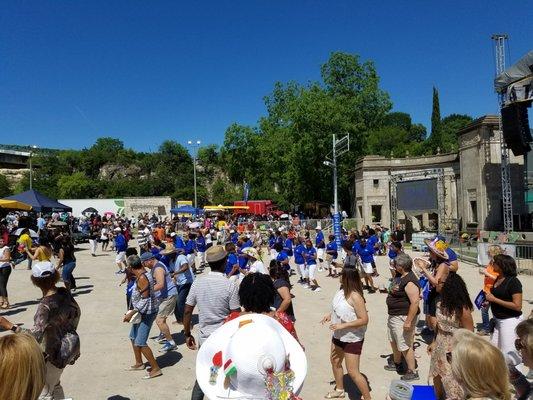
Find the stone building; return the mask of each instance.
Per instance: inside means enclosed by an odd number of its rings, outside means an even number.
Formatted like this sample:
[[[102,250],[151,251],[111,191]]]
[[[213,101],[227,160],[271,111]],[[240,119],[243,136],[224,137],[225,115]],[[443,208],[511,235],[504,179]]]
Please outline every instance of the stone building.
[[[500,135],[497,116],[485,116],[474,121],[458,133],[459,139],[459,151],[455,153],[430,156],[398,158],[389,158],[378,156],[366,156],[357,161],[355,172],[356,217],[358,225],[377,223],[387,226],[394,225],[394,184],[405,177],[412,180],[421,179],[426,175],[438,172],[442,181],[440,185],[439,210],[441,222],[445,230],[452,231],[471,229],[502,230],[502,206],[500,160]],[[524,199],[524,160],[522,156],[516,157],[511,154],[511,166],[513,201],[513,212],[515,216],[515,227],[519,226],[520,218],[526,211]],[[411,225],[416,230],[436,230],[439,216],[435,210],[424,211],[416,214],[397,209],[397,222],[404,225]]]

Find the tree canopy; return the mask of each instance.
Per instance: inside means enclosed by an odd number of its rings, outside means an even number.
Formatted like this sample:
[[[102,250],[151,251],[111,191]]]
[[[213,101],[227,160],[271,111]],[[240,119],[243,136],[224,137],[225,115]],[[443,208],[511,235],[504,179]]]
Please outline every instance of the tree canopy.
[[[209,145],[198,149],[197,158],[198,200],[200,205],[207,203],[225,203],[241,199],[243,183],[248,182],[251,188],[250,199],[272,199],[283,209],[291,209],[311,201],[332,202],[332,170],[323,162],[331,156],[333,135],[340,137],[350,134],[350,151],[338,159],[339,200],[343,208],[349,210],[354,203],[354,170],[357,159],[368,154],[399,157],[457,150],[457,132],[473,119],[469,116],[453,114],[441,120],[438,102],[438,93],[434,87],[434,98],[431,137],[427,137],[426,127],[419,123],[413,123],[409,114],[392,110],[391,98],[380,86],[380,78],[372,61],[361,61],[358,55],[334,52],[320,68],[321,79],[303,84],[296,82],[276,82],[271,92],[264,97],[266,112],[253,127],[234,122],[226,129],[222,146]],[[180,199],[193,199],[193,159],[185,147],[175,141],[165,140],[155,152],[137,152],[127,147],[117,138],[101,137],[90,147],[79,151],[66,150],[39,152],[34,158],[35,169],[33,186],[49,196],[59,198],[79,198],[168,195]],[[18,191],[29,189],[28,175],[14,189]],[[9,193],[10,188],[0,179],[0,192]]]

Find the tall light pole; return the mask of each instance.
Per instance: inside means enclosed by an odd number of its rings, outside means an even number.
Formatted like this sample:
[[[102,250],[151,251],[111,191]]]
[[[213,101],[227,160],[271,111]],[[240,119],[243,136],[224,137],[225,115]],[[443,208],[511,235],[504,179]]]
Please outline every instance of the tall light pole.
[[[332,156],[331,160],[326,159],[323,163],[327,166],[332,167],[333,171],[334,212],[333,215],[333,226],[337,245],[340,249],[341,243],[341,237],[340,216],[338,208],[338,194],[337,171],[337,157],[349,151],[349,134],[348,134],[337,141],[336,136],[334,133],[333,137],[332,148]]]
[[[37,146],[36,145],[32,145],[29,154],[29,170],[30,190],[32,190],[32,182],[33,178],[32,165],[32,156],[37,148]]]
[[[199,139],[194,142],[190,140],[189,139],[188,144],[192,149],[193,161],[193,168],[194,190],[194,208],[196,209],[198,208],[197,199],[197,193],[196,172],[196,161],[197,151],[200,146],[201,142]]]

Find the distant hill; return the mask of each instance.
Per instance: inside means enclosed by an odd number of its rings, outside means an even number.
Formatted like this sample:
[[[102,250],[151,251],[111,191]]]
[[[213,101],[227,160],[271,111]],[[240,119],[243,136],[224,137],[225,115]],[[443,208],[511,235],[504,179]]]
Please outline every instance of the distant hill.
[[[0,149],[17,151],[28,152],[32,150],[32,147],[28,145],[26,146],[22,145],[0,144]],[[43,148],[40,147],[37,149],[39,153],[51,154],[56,153],[60,151],[59,149]]]

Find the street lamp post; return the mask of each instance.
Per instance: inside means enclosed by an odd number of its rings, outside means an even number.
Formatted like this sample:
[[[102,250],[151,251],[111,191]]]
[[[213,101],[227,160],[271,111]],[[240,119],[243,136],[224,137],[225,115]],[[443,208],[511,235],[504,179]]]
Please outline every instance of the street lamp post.
[[[197,193],[196,172],[196,162],[197,150],[202,142],[199,139],[194,142],[190,140],[189,139],[188,144],[192,149],[193,154],[193,169],[194,191],[194,207],[196,210],[198,206],[197,201]]]
[[[349,151],[349,135],[347,135],[338,140],[337,141],[336,136],[334,133],[333,137],[332,148],[332,156],[331,160],[324,160],[324,165],[331,167],[333,171],[333,185],[334,203],[333,222],[334,232],[337,244],[339,247],[341,244],[341,235],[340,218],[338,206],[338,193],[337,170],[337,157]]]
[[[31,149],[29,153],[29,182],[30,190],[32,190],[33,173],[32,170],[32,155],[34,154],[34,150],[38,148],[36,147],[38,146],[34,145],[30,147],[32,148]]]

